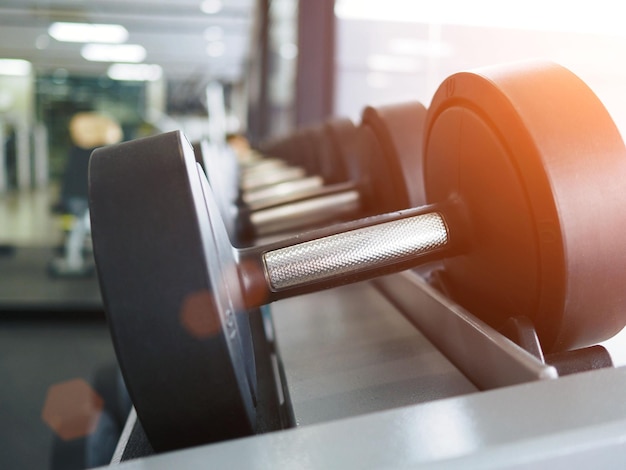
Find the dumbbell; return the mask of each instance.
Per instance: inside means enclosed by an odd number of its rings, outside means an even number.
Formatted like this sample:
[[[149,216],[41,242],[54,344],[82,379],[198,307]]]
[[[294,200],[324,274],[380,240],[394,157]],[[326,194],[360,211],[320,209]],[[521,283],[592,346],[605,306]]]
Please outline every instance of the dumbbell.
[[[242,176],[240,185],[244,191],[254,191],[269,186],[282,183],[286,183],[295,180],[305,178],[307,174],[305,168],[294,166],[289,166],[285,163],[277,159],[272,159],[257,163],[257,164],[249,168]]]
[[[321,225],[404,208],[423,202],[423,197],[415,199],[415,190],[408,187],[421,188],[421,184],[408,184],[404,175],[413,174],[421,159],[421,130],[426,111],[423,105],[417,101],[395,105],[389,105],[376,108],[368,107],[363,111],[360,127],[356,127],[347,119],[330,120],[320,126],[298,132],[297,136],[276,147],[285,147],[296,155],[299,149],[316,147],[320,148],[318,161],[336,161],[339,168],[346,167],[350,180],[320,187],[324,180],[320,177],[311,185],[307,184],[315,177],[262,187],[253,193],[244,193],[243,198],[247,205],[239,210],[239,221],[248,230],[242,230],[232,239],[242,239],[246,245],[259,236],[267,236],[306,229]],[[206,172],[213,187],[212,174],[222,174],[217,170]],[[330,164],[325,162],[325,174],[331,173]]]
[[[423,172],[428,205],[329,227],[264,246],[236,249],[229,242],[211,190],[182,134],[171,133],[95,151],[90,166],[92,227],[97,268],[118,358],[140,419],[156,451],[255,433],[255,405],[241,356],[235,316],[252,307],[288,297],[394,272],[435,260],[443,262],[448,289],[456,302],[494,326],[520,314],[532,319],[545,352],[557,352],[597,343],[617,333],[626,323],[626,297],[622,293],[622,276],[626,263],[626,195],[622,189],[626,168],[626,148],[610,116],[590,89],[570,71],[551,63],[529,62],[460,73],[446,79],[435,94],[427,116],[424,133]],[[210,334],[201,340],[187,337],[179,319],[190,303],[203,312]]]
[[[321,124],[301,129],[290,135],[261,145],[259,150],[261,154],[273,156],[291,165],[302,166],[307,168],[308,177],[294,180],[276,185],[245,192],[242,196],[243,201],[250,210],[257,210],[281,203],[290,202],[317,194],[324,185],[333,187],[338,183],[344,183],[351,179],[358,178],[358,171],[349,178],[345,166],[355,159],[353,147],[356,138],[357,128],[350,119],[342,118],[334,118]]]
[[[289,135],[263,142],[258,147],[260,153],[278,158],[292,165],[305,167],[309,174],[319,175],[327,185],[343,182],[349,179],[346,166],[349,162],[345,162],[346,144],[353,140],[356,128],[352,120],[345,118],[334,118],[323,123],[309,126],[297,130]]]
[[[276,145],[272,149],[280,154],[264,154],[269,156],[263,156],[259,151],[248,151],[244,158],[239,155],[238,161],[240,165],[240,186],[243,191],[253,194],[260,190],[263,194],[263,188],[270,186],[297,181],[301,182],[306,181],[310,185],[323,186],[322,176],[306,176],[317,174],[310,169],[315,167],[316,155],[307,154],[310,158],[302,158],[296,163],[286,156],[281,149],[288,147],[295,147],[296,155],[301,155],[310,149],[303,130],[302,131],[276,141]]]
[[[410,200],[412,204],[423,203],[424,197],[419,191],[422,185],[405,183],[404,174],[421,175],[421,133],[416,131],[422,127],[426,112],[424,106],[417,101],[374,107],[368,106],[362,111],[360,127],[355,127],[351,120],[338,118],[297,132],[293,139],[275,141],[261,146],[261,150],[269,155],[277,155],[287,161],[290,154],[301,155],[300,147],[316,149],[306,159],[316,161],[318,171],[324,181],[331,185],[328,190],[338,184],[347,183],[353,187],[361,181],[361,187],[367,187],[374,182],[373,187],[382,186],[375,181],[385,179],[381,174],[387,174],[381,167],[388,166],[388,184],[396,184],[408,191],[408,195],[402,193],[401,198]],[[252,203],[250,208],[255,209],[261,208]],[[381,187],[378,192],[385,191]]]

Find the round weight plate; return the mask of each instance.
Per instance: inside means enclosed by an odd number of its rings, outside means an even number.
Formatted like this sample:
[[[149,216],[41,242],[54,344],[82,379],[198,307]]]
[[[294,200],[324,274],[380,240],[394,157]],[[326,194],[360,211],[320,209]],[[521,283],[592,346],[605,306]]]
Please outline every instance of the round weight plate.
[[[336,118],[324,122],[325,136],[325,140],[329,148],[328,152],[332,156],[333,178],[329,179],[329,183],[334,183],[348,181],[357,181],[359,177],[359,160],[355,153],[356,127],[352,120],[345,118]]]
[[[366,169],[364,173],[366,190],[371,196],[373,203],[372,212],[377,213],[411,207],[407,185],[403,172],[402,158],[410,158],[415,152],[411,145],[405,145],[407,140],[401,131],[397,133],[390,128],[402,122],[401,126],[405,129],[408,121],[410,131],[413,135],[421,133],[419,123],[414,121],[411,113],[389,111],[380,111],[372,107],[366,107],[362,114],[359,138],[366,142],[372,138],[376,140],[377,145],[366,144],[361,147],[366,159]],[[415,142],[421,150],[422,138],[420,134]],[[410,184],[414,184],[414,174]],[[395,114],[403,114],[397,118]]]
[[[339,132],[343,129],[345,120],[336,119],[334,120],[329,120],[324,123],[317,126],[318,134],[318,142],[317,143],[318,153],[317,157],[320,170],[320,176],[322,176],[325,184],[328,185],[345,182],[347,178],[343,155],[339,154],[340,150],[335,140],[335,133]]]
[[[386,156],[385,161],[390,167],[395,185],[406,189],[410,207],[416,207],[424,205],[426,200],[424,190],[422,168],[423,129],[426,117],[426,108],[419,102],[409,102],[405,103],[375,107],[368,107],[364,110],[362,118],[363,124],[372,128]]]
[[[90,165],[90,205],[94,248],[102,294],[117,355],[129,393],[150,443],[157,452],[253,434],[255,428],[254,397],[241,338],[230,304],[216,287],[204,253],[215,250],[202,194],[201,171],[196,162],[191,148],[178,131],[95,150]]]
[[[445,268],[450,290],[460,303],[496,327],[511,316],[524,315],[533,320],[544,350],[548,352],[586,346],[603,340],[617,333],[626,323],[626,296],[623,289],[623,271],[626,266],[626,192],[623,187],[626,170],[626,151],[619,133],[601,102],[582,81],[566,69],[550,63],[526,62],[454,75],[444,81],[436,93],[428,113],[424,148],[426,193],[429,201],[458,200],[465,209],[471,228],[466,236],[469,249],[466,255],[445,259]]]

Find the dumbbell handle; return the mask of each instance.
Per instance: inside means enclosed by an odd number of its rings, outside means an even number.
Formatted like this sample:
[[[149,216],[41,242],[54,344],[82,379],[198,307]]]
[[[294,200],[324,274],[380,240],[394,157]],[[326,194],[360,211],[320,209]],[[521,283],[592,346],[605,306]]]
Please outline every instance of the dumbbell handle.
[[[395,264],[404,260],[411,259],[444,247],[448,240],[447,228],[440,213],[428,213],[330,236],[267,252],[263,256],[266,272],[270,287],[273,291],[277,291],[337,277],[359,271],[366,271],[389,264]]]
[[[241,265],[240,277],[248,298],[260,299],[257,303],[265,303],[282,298],[367,279],[417,266],[432,261],[441,259],[459,246],[458,240],[452,243],[449,226],[457,211],[451,211],[447,204],[412,209],[373,217],[342,225],[329,234],[323,230],[315,231],[298,238],[281,241],[269,246],[247,249],[240,252]],[[266,290],[265,295],[259,296],[260,290]]]

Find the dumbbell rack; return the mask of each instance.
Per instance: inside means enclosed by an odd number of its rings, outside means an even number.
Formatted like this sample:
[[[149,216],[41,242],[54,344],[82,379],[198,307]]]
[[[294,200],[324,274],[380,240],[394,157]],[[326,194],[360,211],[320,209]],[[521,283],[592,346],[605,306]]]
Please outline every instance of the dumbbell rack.
[[[597,459],[623,457],[626,451],[618,442],[626,435],[626,412],[620,392],[626,385],[626,372],[619,369],[605,369],[559,378],[556,371],[448,299],[426,282],[427,272],[405,272],[370,281],[277,302],[265,309],[266,333],[274,351],[272,359],[280,404],[287,416],[282,420],[295,428],[253,437],[144,459],[145,468],[165,468],[169,465],[212,463],[247,468],[259,459],[272,469],[292,460],[306,460],[316,454],[312,468],[345,468],[346,461],[358,467],[384,465],[399,466],[463,455],[452,468],[467,468],[467,464],[484,462],[489,455],[499,468],[515,465],[519,458],[544,463],[555,461],[580,463],[580,458]],[[132,413],[113,460],[118,461],[147,455],[144,439]],[[569,447],[583,439],[585,446]],[[596,455],[598,446],[604,449],[602,456]],[[508,455],[503,449],[520,449]]]
[[[277,344],[281,356],[295,420],[299,424],[307,424],[361,414],[402,405],[406,405],[536,380],[556,378],[556,372],[450,301],[427,284],[419,274],[409,271],[370,283],[343,288],[321,295],[315,295],[277,303],[272,309]]]

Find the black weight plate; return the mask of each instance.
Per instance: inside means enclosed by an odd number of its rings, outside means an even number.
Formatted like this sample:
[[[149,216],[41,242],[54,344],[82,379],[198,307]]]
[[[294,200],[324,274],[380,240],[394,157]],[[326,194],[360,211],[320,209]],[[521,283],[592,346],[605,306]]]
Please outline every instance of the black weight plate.
[[[203,172],[202,178],[206,178],[213,194],[220,198],[216,201],[220,214],[229,237],[235,244],[238,240],[238,220],[234,217],[232,209],[236,199],[238,190],[237,184],[238,178],[238,171],[237,158],[231,148],[223,144],[211,143],[207,140],[203,140],[198,146],[193,146],[195,158]],[[256,369],[253,349],[249,314],[237,315],[238,326],[249,380],[253,387],[256,387]],[[250,315],[256,315],[252,311]]]
[[[204,253],[215,251],[213,238],[207,217],[198,168],[192,149],[179,131],[95,150],[90,163],[90,205],[94,248],[103,299],[118,359],[135,408],[150,441],[157,452],[253,434],[255,428],[255,405],[234,313],[225,297],[212,281]]]

